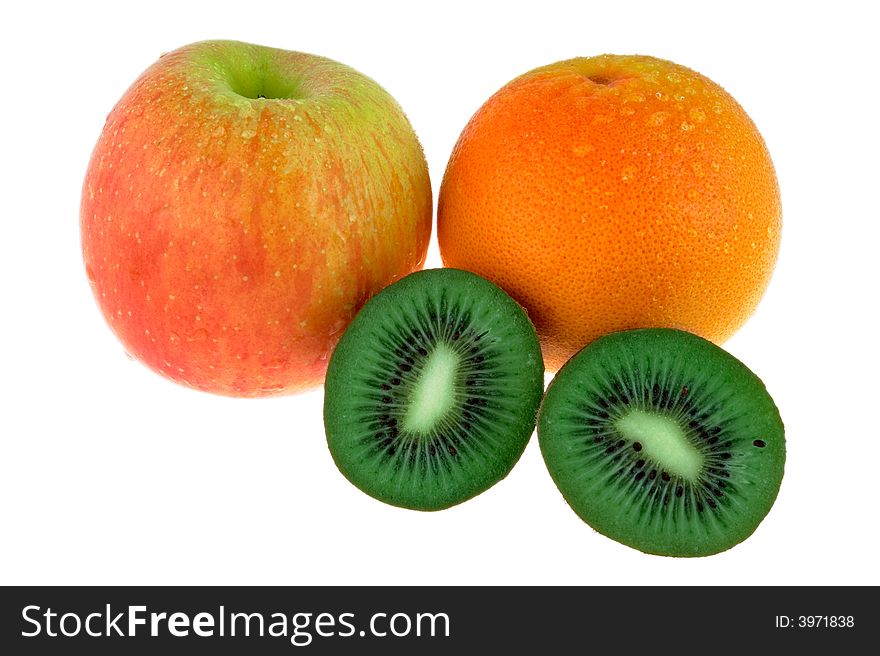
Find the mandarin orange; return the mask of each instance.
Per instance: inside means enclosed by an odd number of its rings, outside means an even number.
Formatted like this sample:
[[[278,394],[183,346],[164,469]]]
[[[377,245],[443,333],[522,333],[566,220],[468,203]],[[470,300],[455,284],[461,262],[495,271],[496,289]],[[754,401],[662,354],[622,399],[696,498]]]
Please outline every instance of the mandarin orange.
[[[582,346],[609,332],[642,327],[671,327],[693,332],[719,344],[732,335],[754,311],[768,283],[777,258],[781,227],[781,202],[774,168],[762,137],[740,105],[717,84],[688,68],[652,57],[607,55],[559,62],[521,75],[499,90],[474,114],[455,146],[442,183],[438,207],[438,237],[443,264],[481,274],[505,289],[527,309],[538,330],[548,370],[555,371]]]

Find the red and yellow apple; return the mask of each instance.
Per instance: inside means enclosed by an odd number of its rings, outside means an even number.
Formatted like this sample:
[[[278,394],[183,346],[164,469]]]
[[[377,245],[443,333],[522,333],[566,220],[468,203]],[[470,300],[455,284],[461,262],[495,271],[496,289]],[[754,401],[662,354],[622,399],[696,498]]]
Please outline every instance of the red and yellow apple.
[[[107,322],[130,354],[166,377],[198,389],[231,396],[267,396],[293,392],[322,383],[329,353],[351,318],[369,297],[396,279],[422,267],[431,231],[431,189],[424,154],[409,122],[395,100],[374,81],[344,65],[322,57],[229,41],[196,42],[163,56],[135,81],[110,113],[89,163],[81,204],[82,247],[87,276]]]

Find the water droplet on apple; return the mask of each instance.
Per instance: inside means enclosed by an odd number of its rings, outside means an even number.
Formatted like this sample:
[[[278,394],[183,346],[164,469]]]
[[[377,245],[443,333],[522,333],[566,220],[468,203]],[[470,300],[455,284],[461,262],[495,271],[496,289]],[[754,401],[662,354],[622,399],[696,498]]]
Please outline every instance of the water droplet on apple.
[[[263,364],[263,369],[275,371],[283,369],[286,364],[286,359],[279,358],[268,361]]]
[[[186,337],[188,342],[197,342],[206,341],[208,334],[205,329],[198,329]]]

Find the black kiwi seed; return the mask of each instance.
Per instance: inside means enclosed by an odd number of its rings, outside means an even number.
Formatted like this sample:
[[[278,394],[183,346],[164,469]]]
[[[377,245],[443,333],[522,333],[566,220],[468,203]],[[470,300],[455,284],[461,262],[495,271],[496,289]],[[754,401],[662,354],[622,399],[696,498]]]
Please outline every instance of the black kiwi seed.
[[[535,330],[522,308],[497,286],[474,274],[451,268],[414,273],[391,285],[367,302],[344,334],[330,360],[325,383],[324,420],[328,446],[338,468],[355,486],[386,503],[419,510],[437,510],[457,504],[482,492],[506,476],[521,455],[532,432],[543,389],[543,362]]]
[[[624,544],[649,553],[673,556],[704,556],[723,551],[746,539],[769,511],[778,493],[785,462],[784,429],[777,409],[761,381],[740,362],[715,345],[695,335],[672,329],[645,329],[611,334],[592,342],[559,371],[547,391],[539,413],[538,432],[542,455],[553,479],[572,508],[596,530]],[[596,437],[583,442],[584,430]]]

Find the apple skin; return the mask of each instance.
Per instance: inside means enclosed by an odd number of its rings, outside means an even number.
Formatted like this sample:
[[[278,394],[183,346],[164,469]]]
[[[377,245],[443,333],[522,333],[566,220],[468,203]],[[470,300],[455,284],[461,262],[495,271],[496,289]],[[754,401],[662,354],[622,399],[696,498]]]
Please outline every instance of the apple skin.
[[[272,396],[300,391],[322,383],[329,355],[343,330],[368,298],[395,280],[423,266],[431,230],[432,200],[426,161],[416,135],[400,107],[377,83],[345,65],[317,56],[228,41],[204,41],[165,54],[136,80],[109,114],[85,175],[81,205],[81,240],[86,273],[104,317],[130,354],[165,377],[200,390],[236,397]]]

